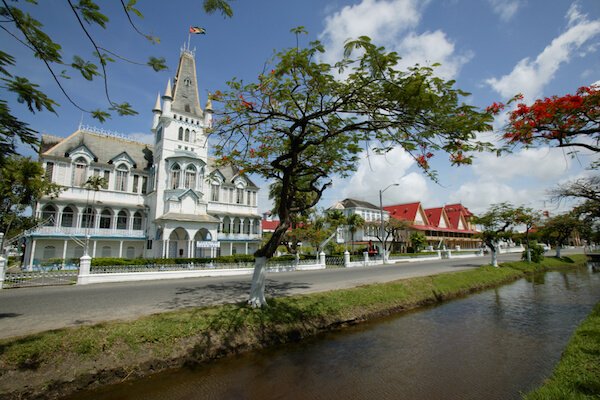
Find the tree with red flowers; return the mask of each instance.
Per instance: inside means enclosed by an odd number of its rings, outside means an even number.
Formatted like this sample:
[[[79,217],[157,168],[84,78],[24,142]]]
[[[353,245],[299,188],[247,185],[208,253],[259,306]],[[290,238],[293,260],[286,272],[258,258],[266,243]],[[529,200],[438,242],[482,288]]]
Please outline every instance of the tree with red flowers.
[[[256,261],[249,302],[252,306],[260,307],[266,304],[264,293],[266,259],[272,257],[295,216],[315,206],[335,176],[347,176],[355,170],[362,150],[375,147],[381,154],[399,145],[413,156],[421,168],[430,172],[428,162],[436,152],[450,154],[452,164],[470,163],[470,151],[487,149],[486,144],[477,141],[477,132],[490,129],[491,116],[462,101],[467,94],[454,87],[454,81],[445,81],[435,76],[432,68],[416,66],[405,71],[398,70],[399,56],[373,44],[367,36],[346,43],[345,57],[335,65],[320,63],[319,56],[325,49],[320,42],[313,42],[306,48],[296,47],[276,53],[255,82],[245,83],[235,79],[229,82],[229,90],[212,95],[216,112],[212,134],[216,156],[224,162],[234,162],[242,171],[258,175],[272,183],[276,189],[271,192],[280,223],[269,240],[255,253]],[[297,35],[305,33],[302,27],[292,30]]]
[[[516,108],[508,113],[509,121],[503,132],[503,137],[508,145],[520,144],[533,147],[544,145],[559,147],[583,148],[596,153],[600,151],[600,87],[596,86],[578,88],[575,94],[568,94],[561,97],[554,96],[536,100],[531,106],[521,103],[517,104]],[[486,109],[489,113],[497,115],[507,106],[502,103],[494,103]],[[521,100],[522,96],[514,97],[510,102]]]

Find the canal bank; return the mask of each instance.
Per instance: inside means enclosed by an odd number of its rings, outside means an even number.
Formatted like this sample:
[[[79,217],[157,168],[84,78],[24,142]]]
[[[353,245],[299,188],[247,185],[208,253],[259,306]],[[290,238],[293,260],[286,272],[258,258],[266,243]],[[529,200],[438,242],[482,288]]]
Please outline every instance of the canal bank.
[[[325,293],[270,300],[270,306],[263,310],[250,309],[242,305],[234,305],[181,311],[156,315],[128,323],[109,323],[86,327],[48,332],[19,339],[1,341],[0,384],[5,398],[50,398],[84,388],[90,388],[142,376],[166,369],[199,364],[211,359],[281,343],[294,341],[323,332],[426,305],[440,302],[518,279],[537,269],[564,267],[571,268],[577,264],[585,263],[584,257],[575,257],[569,262],[549,258],[541,265],[534,266],[521,263],[510,263],[499,269],[484,267],[469,271],[418,278]]]

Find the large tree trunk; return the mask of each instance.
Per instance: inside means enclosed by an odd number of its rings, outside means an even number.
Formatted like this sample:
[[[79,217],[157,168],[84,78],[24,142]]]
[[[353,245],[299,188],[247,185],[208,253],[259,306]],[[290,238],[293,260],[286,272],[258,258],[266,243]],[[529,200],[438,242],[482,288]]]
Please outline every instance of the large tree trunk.
[[[266,264],[267,257],[255,257],[255,266],[251,286],[249,297],[248,304],[255,308],[260,308],[266,305],[265,292]]]
[[[266,264],[267,259],[272,257],[275,253],[277,248],[289,226],[289,222],[280,222],[280,225],[276,228],[268,242],[260,249],[255,254],[255,264],[249,297],[248,304],[255,308],[261,308],[267,304],[265,297]]]
[[[556,257],[560,258],[561,256],[561,246],[562,245],[558,244],[556,246]]]
[[[497,257],[498,247],[497,242],[491,242],[487,244],[490,249],[491,255],[491,265],[494,267],[498,267],[498,262]]]

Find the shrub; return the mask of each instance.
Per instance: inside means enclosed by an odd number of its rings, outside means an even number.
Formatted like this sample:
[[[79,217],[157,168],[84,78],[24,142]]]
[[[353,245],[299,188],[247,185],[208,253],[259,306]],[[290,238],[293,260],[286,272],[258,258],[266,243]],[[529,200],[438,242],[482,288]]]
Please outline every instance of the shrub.
[[[544,255],[544,250],[542,246],[537,243],[537,241],[530,241],[530,249],[531,261],[535,263],[540,263],[544,258],[543,253]],[[522,260],[527,261],[527,248],[522,254]]]

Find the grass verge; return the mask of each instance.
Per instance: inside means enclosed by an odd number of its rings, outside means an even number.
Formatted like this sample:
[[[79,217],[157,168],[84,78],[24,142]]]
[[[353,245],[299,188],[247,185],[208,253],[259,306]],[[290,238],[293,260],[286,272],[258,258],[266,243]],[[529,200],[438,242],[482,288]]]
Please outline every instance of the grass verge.
[[[546,381],[544,385],[523,397],[527,400],[600,399],[600,303],[598,303],[592,312],[577,329],[573,335],[551,377]]]
[[[558,259],[546,258],[541,264],[529,264],[522,262],[503,264],[503,268],[482,267],[471,270],[403,280],[342,290],[307,295],[270,299],[269,306],[263,309],[252,309],[242,304],[187,309],[147,316],[131,322],[114,322],[50,331],[28,336],[0,341],[0,398],[54,398],[76,390],[91,388],[172,368],[201,363],[211,359],[272,345],[294,341],[325,331],[429,304],[435,303],[513,281],[533,272],[586,264],[585,255],[576,255],[569,258]]]

